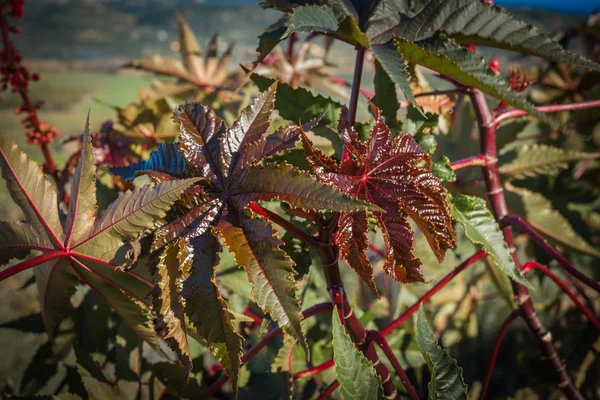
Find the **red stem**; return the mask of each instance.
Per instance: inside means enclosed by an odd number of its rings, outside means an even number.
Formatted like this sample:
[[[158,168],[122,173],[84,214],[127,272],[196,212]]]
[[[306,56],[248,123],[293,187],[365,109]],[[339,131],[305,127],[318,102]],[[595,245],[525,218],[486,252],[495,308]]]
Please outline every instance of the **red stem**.
[[[505,320],[502,325],[497,335],[495,340],[493,350],[486,371],[486,373],[479,399],[484,400],[491,380],[493,371],[498,353],[503,340],[510,326],[514,321],[517,317],[521,315],[521,310],[517,309],[512,312]]]
[[[514,215],[507,215],[501,220],[511,225],[516,227],[526,233],[543,249],[558,262],[563,269],[571,275],[595,290],[600,293],[600,284],[578,270],[561,254],[553,247],[522,218]]]
[[[382,350],[392,364],[397,374],[400,378],[411,400],[419,400],[419,397],[414,387],[409,380],[404,370],[400,364],[382,333],[378,331],[372,330],[368,332],[368,337],[377,344]]]
[[[18,273],[34,267],[51,260],[62,257],[67,257],[69,253],[62,249],[59,249],[45,253],[36,257],[26,260],[1,271],[0,272],[0,282]]]
[[[496,133],[496,121],[490,111],[483,93],[476,89],[471,89],[470,96],[475,112],[479,127],[481,152],[486,158],[486,164],[483,168],[483,174],[486,188],[491,208],[497,222],[501,223],[508,214],[508,210],[504,195],[504,191],[498,168]],[[567,372],[566,367],[560,359],[552,342],[552,336],[542,323],[531,300],[528,288],[513,281],[511,283],[520,310],[530,330],[534,335],[542,352],[559,379],[559,387],[564,390],[570,399],[584,400]],[[516,266],[521,270],[521,265],[516,253],[511,226],[504,226],[503,231],[504,238],[510,250]]]
[[[565,294],[567,294],[576,305],[586,316],[595,327],[600,331],[600,322],[591,310],[585,306],[569,288],[565,282],[564,282],[555,274],[545,266],[535,261],[531,261],[526,263],[523,267],[523,273],[526,273],[532,269],[536,269],[544,274],[554,281],[561,289]]]
[[[356,48],[356,54],[354,71],[349,108],[348,117],[348,121],[351,125],[355,125],[358,102],[360,91],[360,85],[362,74],[364,62],[365,50],[364,48]]]
[[[314,248],[320,247],[323,245],[291,222],[287,220],[279,215],[255,203],[251,203],[248,207],[253,211],[266,218],[285,229],[288,232],[304,243],[308,246]]]
[[[380,332],[385,336],[389,334],[403,323],[413,314],[419,309],[420,304],[426,302],[435,294],[440,290],[457,275],[469,266],[472,265],[487,255],[484,251],[479,251],[467,259],[453,270],[451,271],[437,283],[415,303],[391,323]]]
[[[258,342],[242,356],[241,361],[242,365],[247,362],[274,339],[282,333],[282,329],[278,327],[268,333]],[[332,304],[328,303],[319,303],[307,309],[302,312],[303,319],[319,314],[332,312],[333,308]],[[229,378],[228,374],[223,374],[200,398],[207,399],[213,395],[227,382]]]
[[[323,393],[319,396],[318,400],[324,400],[329,398],[329,397],[340,385],[339,381],[335,380],[323,391]]]
[[[456,161],[451,163],[451,168],[455,171],[463,168],[475,166],[479,166],[483,167],[486,163],[485,156],[481,154],[479,155]]]
[[[297,379],[310,376],[315,375],[324,371],[334,366],[335,365],[333,359],[331,359],[316,366],[311,368],[294,373],[293,374],[293,379]]]
[[[600,107],[600,100],[593,100],[589,101],[567,104],[556,104],[536,107],[537,111],[548,113],[556,113],[566,111],[582,110],[585,109]],[[496,126],[503,122],[507,120],[516,118],[521,117],[527,115],[527,112],[520,110],[510,110],[501,113],[495,117],[493,122]]]

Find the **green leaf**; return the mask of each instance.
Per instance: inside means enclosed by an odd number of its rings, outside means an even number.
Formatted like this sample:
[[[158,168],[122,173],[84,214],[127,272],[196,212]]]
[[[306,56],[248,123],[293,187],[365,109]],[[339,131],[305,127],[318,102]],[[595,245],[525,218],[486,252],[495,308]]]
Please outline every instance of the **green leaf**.
[[[122,289],[116,286],[110,282],[98,276],[92,271],[85,267],[85,265],[76,260],[71,260],[71,266],[77,275],[89,286],[95,291],[100,294],[104,301],[119,314],[125,323],[130,327],[144,340],[152,346],[157,346],[157,340],[154,326],[152,313],[146,304],[134,298]]]
[[[95,220],[97,207],[96,194],[96,168],[93,153],[93,149],[89,129],[89,112],[86,123],[83,135],[83,145],[77,167],[73,175],[71,186],[71,194],[64,231],[67,237],[65,244],[68,248],[71,242],[76,243],[88,234],[92,228]]]
[[[271,373],[283,372],[287,372],[292,373],[292,366],[294,355],[294,351],[296,347],[297,343],[297,339],[294,337],[289,335],[284,338],[282,347],[278,351],[276,356],[271,366]]]
[[[113,260],[116,250],[122,246],[123,241],[129,241],[134,239],[146,229],[152,228],[157,220],[164,217],[170,207],[188,187],[198,180],[198,178],[164,182],[155,186],[149,185],[121,194],[118,199],[109,206],[102,218],[96,221],[94,228],[88,237],[73,247],[78,252],[107,261]]]
[[[224,222],[218,228],[225,242],[235,257],[236,263],[245,269],[249,280],[252,285],[252,296],[263,311],[267,312],[285,330],[294,336],[306,350],[307,346],[300,322],[302,318],[298,295],[298,289],[294,278],[296,274],[293,268],[293,262],[281,248],[283,243],[275,236],[275,232],[270,223],[261,219],[255,219],[240,215],[240,228]]]
[[[524,204],[527,221],[545,236],[579,251],[589,254],[596,257],[600,257],[600,251],[589,243],[576,232],[566,218],[562,216],[560,212],[554,209],[550,201],[540,194],[525,189],[515,188],[511,190],[519,194]]]
[[[184,283],[183,278],[183,271],[190,268],[192,258],[182,239],[166,247],[159,257],[153,272],[154,289],[153,296],[153,309],[157,315],[159,327],[166,327],[167,334],[164,339],[173,339],[168,342],[178,354],[187,374],[192,370],[192,357],[189,349],[185,325],[184,304],[181,300],[179,292]]]
[[[281,164],[269,163],[258,165],[243,171],[235,185],[235,199],[244,205],[251,202],[277,200],[285,201],[294,207],[308,210],[347,211],[368,210],[379,211],[378,207],[360,200],[355,199],[341,192],[334,187],[320,181],[312,175],[298,170],[283,161]]]
[[[53,246],[61,246],[64,239],[61,221],[59,216],[56,190],[37,163],[31,160],[29,156],[22,152],[14,142],[0,133],[0,168],[7,185],[8,191],[13,200],[21,209],[25,215],[26,221],[39,231],[45,232]]]
[[[337,18],[332,8],[328,6],[309,5],[296,8],[292,12],[287,23],[288,28],[284,36],[284,38],[294,32],[318,32],[345,42],[358,47],[367,48],[369,45],[369,40],[367,36],[361,32],[356,20],[353,15],[346,15],[339,24]]]
[[[373,399],[382,398],[382,389],[380,380],[374,368],[369,360],[358,350],[342,324],[336,307],[333,311],[332,321],[333,331],[333,343],[334,359],[336,371],[336,377],[340,384],[340,391],[344,399]]]
[[[29,246],[42,247],[52,247],[48,237],[43,231],[41,232],[31,225],[20,222],[14,222],[0,221],[0,265],[4,265],[13,258],[22,259],[26,257],[31,251],[34,248]]]
[[[247,145],[255,142],[262,138],[269,128],[271,124],[271,114],[273,110],[277,86],[276,81],[268,90],[262,93],[246,108],[241,112],[238,118],[233,124],[225,137],[225,141],[224,146],[228,149],[228,153],[234,156],[230,164],[229,169],[231,171],[235,169],[240,157],[246,149]]]
[[[507,175],[509,178],[520,179],[542,175],[554,175],[561,170],[568,168],[568,163],[590,159],[597,158],[600,154],[565,150],[556,147],[539,144],[535,144],[530,146],[522,146],[518,149],[516,158],[509,163],[502,165],[499,169],[500,173]]]
[[[545,35],[536,28],[527,24],[511,14],[501,7],[481,1],[465,0],[431,0],[418,15],[411,19],[401,22],[392,32],[411,41],[417,41],[430,37],[436,32],[442,30],[451,36],[459,43],[465,45],[481,45],[519,52],[544,58],[555,62],[564,63],[588,69],[600,70],[600,65],[580,55],[564,50],[560,44]]]
[[[397,49],[393,42],[391,41],[384,44],[375,44],[370,47],[378,63],[376,63],[376,82],[377,80],[378,64],[383,71],[378,72],[385,72],[390,80],[402,90],[408,101],[412,104],[416,103],[410,84],[411,77],[407,69],[407,65],[403,58],[401,53]],[[398,108],[398,102],[396,98],[394,106]],[[376,83],[375,87],[377,96],[378,85]],[[394,101],[391,97],[389,101]],[[391,105],[387,105],[387,107],[391,107]]]
[[[229,309],[227,303],[222,297],[218,288],[215,275],[215,268],[220,259],[221,247],[218,241],[211,232],[207,231],[202,235],[189,241],[193,252],[193,260],[191,265],[187,262],[182,264],[181,279],[183,286],[181,290],[181,296],[185,303],[185,312],[189,319],[188,332],[205,343],[211,352],[222,364],[230,375],[234,391],[236,393],[240,367],[240,358],[242,354],[242,337],[236,333],[233,325],[234,315]]]
[[[288,19],[284,16],[263,31],[259,37],[259,44],[256,50],[258,56],[253,65],[255,67],[262,62],[267,55],[283,40],[287,31],[287,25]]]
[[[399,108],[399,103],[396,92],[395,84],[392,80],[379,61],[375,61],[374,89],[375,95],[371,100],[377,107],[381,109],[382,113],[386,120],[386,122],[390,127],[397,123],[397,115]]]
[[[462,374],[462,370],[457,363],[436,341],[429,327],[421,304],[418,314],[416,324],[416,339],[419,347],[426,361],[431,374],[431,379],[428,385],[429,393],[429,399],[463,399],[467,400],[467,386],[464,381]]]
[[[405,60],[433,70],[457,81],[467,86],[476,88],[489,95],[525,111],[552,125],[557,124],[546,115],[540,112],[520,94],[512,91],[506,82],[487,67],[483,58],[471,52],[443,34],[439,33],[430,38],[417,42],[413,42],[402,37],[395,37],[395,44]]]
[[[138,382],[119,380],[116,385],[112,385],[105,377],[97,363],[79,346],[74,346],[77,359],[77,370],[81,378],[90,400],[116,400],[124,398],[136,398]]]
[[[458,195],[453,197],[452,201],[451,212],[454,219],[464,225],[466,235],[473,243],[482,245],[484,250],[492,259],[495,265],[497,266],[515,281],[528,287],[532,288],[531,284],[522,275],[515,265],[502,233],[492,214],[487,208],[485,201],[478,197],[463,195]]]
[[[329,98],[318,94],[314,95],[308,90],[300,87],[294,88],[286,84],[280,82],[278,85],[275,107],[278,110],[281,117],[294,123],[311,121],[317,116],[323,113],[320,124],[312,129],[315,134],[326,138],[330,140],[335,150],[341,154],[341,140],[336,129],[341,111],[343,107],[341,104]],[[252,74],[251,79],[261,91],[267,90],[276,80],[269,78],[255,74]]]
[[[450,160],[446,156],[442,156],[440,159],[432,164],[432,173],[438,178],[443,181],[448,182],[452,182],[456,181],[456,175],[451,166]]]
[[[65,259],[60,258],[42,264],[35,267],[34,271],[39,301],[44,322],[48,335],[53,338],[57,325],[72,311],[71,298],[76,291],[77,286],[80,282],[68,263]]]

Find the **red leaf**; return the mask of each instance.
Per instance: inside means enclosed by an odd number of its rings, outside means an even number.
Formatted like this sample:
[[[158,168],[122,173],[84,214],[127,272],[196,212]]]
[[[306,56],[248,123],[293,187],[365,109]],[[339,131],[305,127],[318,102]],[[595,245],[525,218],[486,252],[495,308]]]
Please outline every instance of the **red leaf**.
[[[451,216],[446,203],[446,193],[440,181],[430,173],[430,157],[419,146],[410,134],[403,134],[390,141],[391,134],[381,115],[381,111],[371,104],[371,108],[375,119],[370,138],[365,142],[360,141],[353,127],[346,122],[346,111],[342,112],[338,128],[348,150],[354,157],[347,158],[340,164],[314,147],[306,135],[302,135],[303,144],[307,154],[309,163],[317,175],[323,180],[334,185],[347,194],[373,203],[387,212],[373,212],[384,237],[386,246],[385,272],[401,282],[424,281],[420,269],[421,262],[411,253],[414,234],[405,216],[412,218],[425,236],[437,257],[441,262],[447,249],[455,246],[455,242]],[[364,253],[368,245],[366,241],[366,213],[343,214],[339,222],[339,232],[336,239],[342,255],[364,280],[372,284],[372,269]]]

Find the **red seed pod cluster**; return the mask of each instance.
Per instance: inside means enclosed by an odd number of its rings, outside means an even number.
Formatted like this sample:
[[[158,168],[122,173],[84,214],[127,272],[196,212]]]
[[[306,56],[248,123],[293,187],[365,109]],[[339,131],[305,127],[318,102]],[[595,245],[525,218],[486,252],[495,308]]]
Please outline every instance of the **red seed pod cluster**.
[[[41,147],[46,144],[52,143],[60,132],[54,128],[47,122],[40,121],[35,111],[43,106],[43,102],[39,101],[35,103],[31,101],[28,95],[28,90],[30,81],[39,81],[40,77],[38,73],[30,73],[28,69],[21,64],[22,59],[17,48],[14,43],[9,37],[5,36],[3,43],[5,44],[4,48],[0,51],[0,84],[3,91],[9,89],[14,93],[19,93],[23,101],[21,105],[14,109],[14,113],[17,115],[25,114],[21,121],[27,130],[26,134],[28,143],[36,145]],[[22,18],[24,11],[24,0],[6,0],[3,5],[8,5],[8,13],[0,15],[1,21],[4,28],[2,33],[5,35],[9,32],[13,34],[20,34],[20,28],[15,26],[9,26],[6,18],[10,16],[18,19]]]
[[[490,61],[489,68],[498,75],[500,74],[499,67],[500,66],[499,61],[498,59],[494,59]]]
[[[53,142],[55,138],[59,135],[59,131],[51,126],[48,122],[42,121],[39,125],[41,130],[33,130],[26,132],[27,142],[34,145],[40,146],[43,144],[48,144]],[[30,119],[29,117],[25,117],[26,120]]]
[[[24,13],[24,6],[25,0],[10,0],[9,3],[10,6],[9,11],[10,15],[15,18],[20,19],[23,17]]]
[[[522,92],[530,86],[532,82],[528,78],[527,74],[520,69],[515,67],[509,69],[509,85],[512,91],[517,92]]]

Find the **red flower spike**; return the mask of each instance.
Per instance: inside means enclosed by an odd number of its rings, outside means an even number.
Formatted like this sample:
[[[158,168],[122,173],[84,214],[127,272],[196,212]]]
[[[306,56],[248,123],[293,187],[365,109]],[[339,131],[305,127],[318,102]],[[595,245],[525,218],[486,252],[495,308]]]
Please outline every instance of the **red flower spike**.
[[[364,142],[360,141],[353,126],[347,123],[347,109],[342,111],[338,128],[347,150],[355,158],[347,158],[339,164],[334,160],[315,148],[304,133],[302,138],[310,166],[320,179],[333,185],[347,194],[375,204],[386,212],[372,212],[384,236],[386,246],[384,271],[400,282],[424,281],[420,268],[421,262],[411,253],[414,234],[406,217],[413,219],[425,236],[437,257],[441,262],[447,249],[456,245],[450,212],[446,203],[446,193],[441,183],[430,171],[430,157],[419,146],[410,134],[404,134],[390,140],[391,134],[379,110],[371,103],[371,108],[375,119],[370,138]],[[373,270],[366,256],[368,246],[367,233],[368,224],[366,212],[341,213],[339,224],[339,230],[335,239],[343,258],[373,289]]]
[[[40,76],[38,73],[33,73],[31,76],[31,78],[32,80],[37,82],[38,80],[39,82]]]

